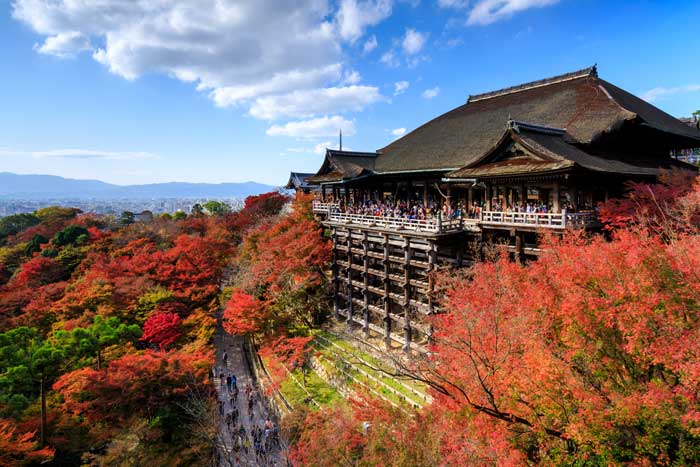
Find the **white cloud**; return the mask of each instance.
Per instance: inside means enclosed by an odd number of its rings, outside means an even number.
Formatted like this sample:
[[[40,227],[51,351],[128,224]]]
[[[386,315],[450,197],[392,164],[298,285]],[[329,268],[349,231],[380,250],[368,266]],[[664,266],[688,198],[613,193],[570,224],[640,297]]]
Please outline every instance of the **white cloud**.
[[[359,111],[371,104],[383,99],[377,87],[369,86],[353,85],[349,86],[295,91],[284,95],[268,96],[256,99],[250,107],[250,114],[256,118],[270,120],[288,117],[298,117],[307,118],[321,114],[346,112],[351,111]]]
[[[690,85],[671,87],[657,87],[642,93],[641,98],[649,102],[656,102],[661,101],[672,95],[696,92],[700,92],[700,84],[690,84]]]
[[[427,35],[425,34],[410,28],[408,28],[402,41],[402,46],[405,53],[409,55],[414,55],[420,52],[423,48],[427,39]]]
[[[378,47],[378,42],[375,35],[372,35],[365,43],[363,47],[363,51],[365,54],[369,53]]]
[[[400,127],[402,128],[398,128],[391,130],[391,134],[398,137],[404,135],[406,132],[406,128]]]
[[[289,122],[283,125],[274,125],[267,129],[266,134],[270,136],[284,136],[296,138],[317,138],[334,136],[338,135],[340,129],[342,129],[344,135],[353,136],[356,132],[354,122],[337,115],[332,117],[327,116],[303,121],[295,121]]]
[[[409,88],[410,84],[408,81],[402,80],[404,81],[399,81],[394,83],[394,96],[402,94]]]
[[[548,6],[557,3],[559,0],[479,0],[474,6],[469,13],[467,21],[467,25],[487,25],[512,16],[516,13],[532,8]],[[464,2],[455,1],[454,4],[461,4]],[[452,3],[448,0],[447,3]]]
[[[437,96],[438,96],[440,92],[440,89],[437,85],[436,87],[428,89],[427,89],[422,93],[422,97],[426,99],[432,99]]]
[[[324,143],[319,143],[314,146],[313,151],[316,154],[325,154],[327,148],[329,148],[333,145],[329,142],[322,142]]]
[[[341,75],[341,64],[334,64],[319,69],[302,71],[294,70],[284,73],[277,74],[262,82],[249,85],[227,86],[216,88],[209,93],[209,97],[220,107],[228,107],[256,97],[286,92],[290,89],[309,89],[327,82],[339,79]]]
[[[339,9],[336,18],[336,22],[340,36],[345,40],[354,43],[364,34],[364,30],[369,26],[375,25],[390,15],[392,11],[392,0],[341,0]]]
[[[6,149],[0,149],[0,156],[14,156],[31,157],[41,159],[94,159],[122,161],[126,160],[149,159],[158,159],[157,155],[147,152],[122,152],[95,150],[75,149],[66,149],[35,151],[25,151]]]
[[[71,57],[78,53],[91,49],[92,47],[88,38],[80,32],[76,31],[63,32],[47,37],[42,45],[35,44],[34,49],[38,52],[43,54],[52,55],[62,58]]]
[[[470,4],[470,0],[438,0],[438,5],[443,8],[462,8],[466,7]]]
[[[286,148],[285,152],[294,153],[312,153],[321,155],[326,153],[326,149],[338,149],[339,143],[332,143],[329,141],[325,141],[320,143],[316,144],[312,147],[298,147]]]
[[[393,68],[398,67],[399,63],[397,58],[393,50],[389,50],[382,55],[379,61],[384,64],[388,66]]]
[[[39,53],[66,56],[87,51],[111,72],[128,80],[134,80],[147,73],[159,73],[192,83],[218,106],[247,105],[250,115],[268,119],[271,112],[261,110],[267,99],[284,102],[296,99],[299,93],[313,95],[318,99],[329,98],[328,102],[315,102],[312,110],[296,113],[289,107],[275,115],[305,118],[312,114],[360,109],[358,93],[376,102],[378,96],[371,86],[349,92],[338,84],[358,84],[359,74],[346,70],[342,41],[354,41],[363,35],[366,28],[376,24],[391,14],[392,0],[342,0],[337,11],[332,10],[332,4],[326,0],[196,0],[161,0],[157,1],[137,0],[16,0],[11,3],[13,17],[44,37],[43,42],[35,47]],[[329,109],[331,105],[342,110]]]
[[[361,76],[359,72],[355,70],[351,70],[353,71],[346,71],[343,78],[342,82],[345,84],[350,84],[350,85],[359,83],[361,80]]]

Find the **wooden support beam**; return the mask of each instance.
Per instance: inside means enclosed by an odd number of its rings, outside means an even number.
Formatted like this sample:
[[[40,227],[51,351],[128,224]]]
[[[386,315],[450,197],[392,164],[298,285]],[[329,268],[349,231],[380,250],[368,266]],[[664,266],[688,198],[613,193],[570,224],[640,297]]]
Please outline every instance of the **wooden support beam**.
[[[410,240],[405,236],[403,250],[404,248],[404,262],[403,266],[404,274],[404,282],[403,286],[404,290],[404,300],[403,305],[405,326],[404,324],[405,339],[406,343],[404,347],[405,352],[410,352],[411,333],[410,316],[410,292],[411,288],[410,285],[411,257]]]
[[[369,250],[368,233],[365,230],[363,237],[363,276],[364,286],[363,290],[364,300],[364,325],[363,329],[366,338],[368,338],[370,329],[369,324],[370,319],[369,300]]]
[[[332,252],[333,256],[332,271],[333,282],[334,292],[333,302],[334,306],[334,314],[337,320],[341,319],[340,318],[339,295],[340,293],[339,283],[339,263],[338,265],[339,257],[337,248],[338,238],[337,231],[334,227],[332,230],[332,236],[333,248]]]
[[[560,194],[560,182],[555,180],[554,185],[552,192],[553,202],[553,212],[557,213],[561,212],[560,207],[560,200],[559,202]]]
[[[348,308],[347,320],[348,326],[352,326],[353,308],[353,300],[352,302],[353,294],[352,278],[353,270],[352,265],[353,261],[352,246],[352,236],[348,234],[347,241],[348,253],[347,258],[348,266],[347,270],[348,286],[348,297],[347,310]]]
[[[434,278],[436,265],[437,251],[437,247],[435,243],[431,242],[431,248],[428,254],[428,265],[429,263],[428,272],[428,309],[430,314],[434,313],[434,302],[433,297],[435,286],[435,280]]]
[[[387,349],[389,349],[391,345],[391,304],[389,296],[390,292],[389,265],[389,237],[385,233],[384,237],[383,248],[384,257],[383,259],[384,275],[383,279],[384,291],[383,299],[384,309],[384,338]]]

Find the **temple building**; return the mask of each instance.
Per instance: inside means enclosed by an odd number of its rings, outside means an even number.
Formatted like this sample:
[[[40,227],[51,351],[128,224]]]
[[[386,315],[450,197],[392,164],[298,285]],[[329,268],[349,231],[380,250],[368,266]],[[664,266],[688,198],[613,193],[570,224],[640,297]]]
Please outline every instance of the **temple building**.
[[[314,210],[332,234],[334,258],[335,315],[369,334],[382,335],[388,347],[421,350],[431,331],[421,318],[436,312],[432,272],[441,267],[465,265],[480,258],[491,245],[506,249],[519,258],[538,255],[538,235],[544,230],[562,232],[568,229],[598,229],[596,206],[611,197],[622,196],[629,181],[653,181],[663,169],[692,169],[689,165],[672,156],[680,151],[700,147],[700,129],[686,124],[637,97],[599,78],[596,67],[469,97],[466,103],[428,122],[380,150],[369,152],[328,150],[317,173],[303,180],[318,187]]]
[[[315,174],[307,173],[291,172],[290,177],[287,183],[283,188],[297,192],[301,192],[307,194],[313,192],[318,191],[318,184],[310,184],[306,181]]]

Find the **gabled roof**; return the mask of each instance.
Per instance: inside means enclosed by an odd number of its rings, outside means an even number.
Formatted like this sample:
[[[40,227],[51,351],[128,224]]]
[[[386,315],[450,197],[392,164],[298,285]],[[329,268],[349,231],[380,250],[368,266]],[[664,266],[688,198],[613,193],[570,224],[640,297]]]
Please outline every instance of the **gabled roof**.
[[[615,131],[628,121],[633,121],[684,139],[690,146],[695,140],[700,144],[700,131],[684,124],[670,115],[598,77],[597,68],[593,66],[579,71],[486,93],[470,96],[467,103],[434,119],[378,151],[374,167],[376,173],[425,170],[451,170],[468,165],[494,145],[503,134],[503,122],[510,118],[556,128],[566,128],[568,136],[581,145],[593,143],[604,135]]]
[[[365,175],[369,175],[373,173],[374,165],[378,153],[367,152],[345,151],[327,149],[323,163],[318,172],[306,181],[315,184],[322,183],[339,182]]]
[[[632,175],[657,175],[659,168],[658,161],[648,161],[641,159],[634,162],[600,157],[586,152],[572,143],[565,129],[549,127],[511,120],[509,120],[501,137],[495,145],[462,169],[447,174],[447,178],[459,179],[466,178],[480,178],[547,173],[573,169],[577,167],[595,172],[602,172]]]
[[[309,178],[315,174],[311,173],[290,172],[290,176],[288,181],[284,188],[289,189],[311,189],[312,187],[305,181]]]

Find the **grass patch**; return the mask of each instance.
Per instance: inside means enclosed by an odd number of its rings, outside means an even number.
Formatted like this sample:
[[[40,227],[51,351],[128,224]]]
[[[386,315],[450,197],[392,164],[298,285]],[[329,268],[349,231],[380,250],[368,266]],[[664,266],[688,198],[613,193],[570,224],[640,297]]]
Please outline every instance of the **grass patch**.
[[[407,385],[424,394],[425,388],[410,381],[406,382],[405,385],[388,375],[365,365],[356,359],[360,358],[375,368],[383,368],[385,364],[371,355],[358,349],[350,343],[324,331],[317,331],[314,333],[336,344],[345,351],[329,346],[328,343],[319,338],[314,341],[315,347],[319,352],[339,368],[343,368],[346,372],[359,380],[365,382],[371,387],[392,401],[398,404],[405,404],[411,401],[422,402],[422,398],[410,390]],[[355,368],[346,365],[336,354],[349,361],[379,381],[367,377]],[[355,382],[346,377],[350,385]],[[386,388],[394,389],[398,394]],[[340,373],[336,369],[335,373]]]

